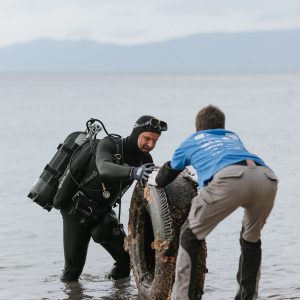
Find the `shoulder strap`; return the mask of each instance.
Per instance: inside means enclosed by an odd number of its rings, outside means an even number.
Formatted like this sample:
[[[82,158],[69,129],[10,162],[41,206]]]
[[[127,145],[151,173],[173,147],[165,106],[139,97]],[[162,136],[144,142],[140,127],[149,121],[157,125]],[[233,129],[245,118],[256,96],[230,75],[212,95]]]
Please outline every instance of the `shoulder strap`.
[[[113,156],[117,164],[122,165],[123,163],[123,155],[124,143],[124,139],[120,136],[111,136],[111,138],[114,142],[116,146],[116,152]]]

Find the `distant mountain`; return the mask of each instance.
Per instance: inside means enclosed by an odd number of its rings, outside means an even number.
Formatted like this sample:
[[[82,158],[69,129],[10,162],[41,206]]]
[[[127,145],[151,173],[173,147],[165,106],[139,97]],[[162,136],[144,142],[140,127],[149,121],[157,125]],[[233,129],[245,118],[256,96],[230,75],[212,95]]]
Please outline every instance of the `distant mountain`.
[[[210,71],[285,71],[300,70],[300,30],[293,30],[234,33],[221,33],[201,34],[165,41],[140,45],[124,46],[100,43],[89,41],[60,41],[43,39],[21,44],[0,48],[0,71],[75,71],[110,72],[187,72]]]

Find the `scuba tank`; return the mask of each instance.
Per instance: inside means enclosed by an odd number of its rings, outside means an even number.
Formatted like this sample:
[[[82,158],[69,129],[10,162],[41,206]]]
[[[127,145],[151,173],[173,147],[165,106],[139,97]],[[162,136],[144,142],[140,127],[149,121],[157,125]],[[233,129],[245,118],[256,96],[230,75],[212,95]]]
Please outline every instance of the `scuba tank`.
[[[57,147],[58,151],[56,152],[54,156],[49,163],[45,167],[42,173],[39,178],[35,181],[27,197],[28,197],[48,211],[52,210],[53,204],[53,199],[57,191],[59,180],[66,169],[74,152],[80,147],[84,144],[91,139],[96,137],[97,133],[103,129],[106,130],[102,122],[96,119],[91,119],[85,123],[87,128],[85,132],[81,131],[74,132],[67,136],[64,142]],[[101,125],[97,124],[100,123]]]

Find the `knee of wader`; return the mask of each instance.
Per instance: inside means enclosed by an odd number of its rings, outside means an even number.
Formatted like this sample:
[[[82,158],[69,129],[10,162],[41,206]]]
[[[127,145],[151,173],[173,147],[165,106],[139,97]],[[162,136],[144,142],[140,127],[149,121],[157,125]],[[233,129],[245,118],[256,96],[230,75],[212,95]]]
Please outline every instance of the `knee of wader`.
[[[260,238],[257,242],[251,242],[247,241],[241,237],[240,240],[241,248],[243,253],[247,252],[260,251],[261,249],[261,242]]]
[[[115,215],[111,213],[107,213],[102,220],[95,225],[92,229],[91,234],[93,239],[96,243],[109,242],[109,241],[119,239],[123,241],[125,236],[126,236],[124,231],[123,229],[123,225],[118,223],[118,220]]]

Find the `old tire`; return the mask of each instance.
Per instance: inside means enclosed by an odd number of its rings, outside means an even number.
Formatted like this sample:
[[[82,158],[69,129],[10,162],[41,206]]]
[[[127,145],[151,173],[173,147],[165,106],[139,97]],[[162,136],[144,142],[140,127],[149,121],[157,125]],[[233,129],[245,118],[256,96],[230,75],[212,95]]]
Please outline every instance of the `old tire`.
[[[186,219],[191,205],[191,201],[196,194],[197,185],[186,171],[179,175],[176,180],[163,189],[148,185],[143,189],[138,183],[134,190],[130,205],[127,244],[130,256],[133,271],[140,296],[146,299],[156,299],[162,300],[170,298],[171,292],[175,277],[176,258],[178,249],[180,228]],[[206,268],[206,245],[204,241],[201,246],[201,258],[197,275],[199,284],[196,293],[202,295]]]

